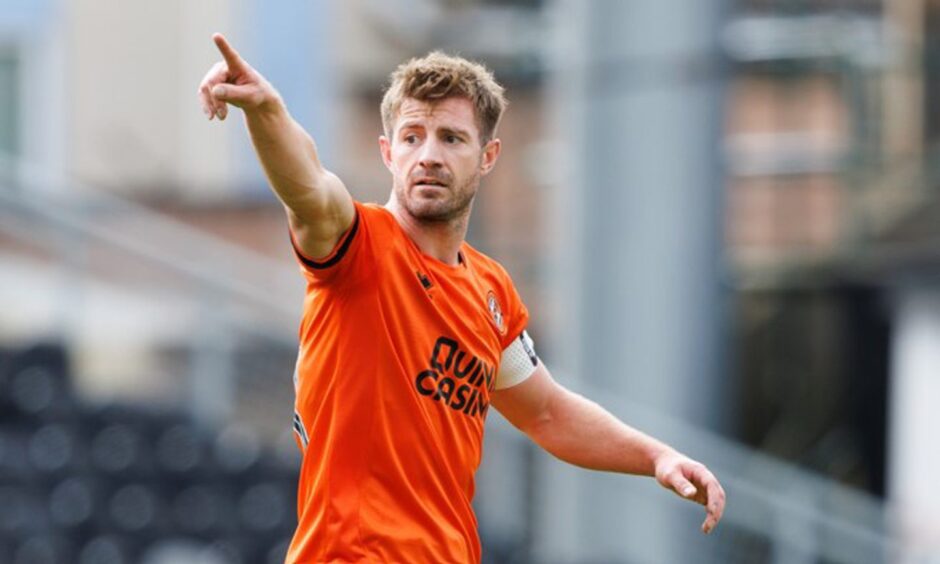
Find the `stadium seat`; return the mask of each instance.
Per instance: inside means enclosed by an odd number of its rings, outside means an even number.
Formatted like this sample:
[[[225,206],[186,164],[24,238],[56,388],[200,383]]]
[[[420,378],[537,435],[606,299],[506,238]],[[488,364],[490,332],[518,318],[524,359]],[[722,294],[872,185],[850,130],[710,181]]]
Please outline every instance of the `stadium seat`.
[[[61,564],[67,562],[73,562],[75,558],[74,546],[67,538],[53,534],[40,534],[24,538],[14,550],[12,564]]]
[[[274,445],[263,445],[252,428],[231,424],[212,431],[195,425],[181,412],[117,403],[93,405],[76,398],[69,382],[66,351],[54,345],[41,344],[20,349],[0,349],[0,564],[124,564],[176,562],[215,564],[282,563],[295,525],[296,485],[300,457],[285,425],[285,436]]]
[[[94,536],[88,539],[83,546],[78,556],[78,564],[131,564],[137,561],[133,556],[127,545],[127,541],[113,535],[103,535],[99,536]]]

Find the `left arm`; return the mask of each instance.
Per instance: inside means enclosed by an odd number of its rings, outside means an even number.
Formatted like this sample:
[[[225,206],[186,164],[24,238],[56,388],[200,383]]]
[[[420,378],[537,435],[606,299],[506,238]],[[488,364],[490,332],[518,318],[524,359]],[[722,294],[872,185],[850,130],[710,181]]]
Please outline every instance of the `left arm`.
[[[516,427],[528,435],[536,444],[563,461],[589,469],[652,476],[663,486],[706,507],[707,515],[702,527],[703,532],[709,533],[720,520],[724,508],[725,494],[718,481],[705,466],[685,456],[663,443],[625,424],[597,404],[568,390],[554,381],[546,367],[540,361],[535,372],[520,384],[492,392],[491,404]]]

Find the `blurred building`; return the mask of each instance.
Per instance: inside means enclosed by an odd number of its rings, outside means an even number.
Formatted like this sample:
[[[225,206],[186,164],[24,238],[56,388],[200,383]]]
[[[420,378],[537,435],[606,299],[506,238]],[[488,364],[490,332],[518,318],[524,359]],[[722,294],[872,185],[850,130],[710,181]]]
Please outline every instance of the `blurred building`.
[[[937,6],[933,2],[887,0],[883,2],[740,2],[741,10],[726,27],[723,39],[734,68],[728,100],[728,252],[736,282],[735,349],[740,437],[748,443],[887,498],[895,510],[900,537],[926,553],[936,553],[940,519],[936,497],[922,495],[926,484],[914,476],[930,458],[919,447],[937,422],[918,402],[936,394],[932,355],[922,348],[934,333],[931,272],[937,239],[925,226],[936,205],[931,99]]]
[[[805,464],[878,493],[883,493],[887,365],[887,330],[878,292],[867,280],[854,278],[847,269],[856,251],[867,244],[871,236],[862,202],[894,159],[890,155],[911,146],[917,132],[899,128],[888,112],[908,111],[916,101],[902,102],[882,94],[903,79],[885,72],[899,54],[894,39],[897,22],[886,17],[879,2],[845,3],[837,9],[820,2],[774,11],[767,3],[753,2],[727,24],[723,39],[734,70],[729,86],[727,147],[729,168],[726,233],[728,258],[736,288],[736,331],[742,438],[768,451]],[[894,210],[878,209],[883,218]]]
[[[253,424],[271,441],[289,426],[294,337],[302,287],[288,247],[283,213],[266,186],[236,112],[224,124],[205,122],[194,89],[217,56],[209,36],[219,30],[280,90],[293,114],[315,138],[326,162],[361,200],[384,202],[390,185],[377,151],[381,87],[396,63],[436,48],[484,60],[509,88],[510,109],[501,127],[504,155],[476,201],[469,240],[507,265],[533,315],[532,334],[557,378],[713,467],[728,483],[730,511],[716,538],[695,535],[697,512],[668,499],[650,483],[568,469],[527,444],[494,415],[477,500],[489,561],[628,562],[909,562],[939,550],[940,500],[929,482],[931,431],[940,423],[927,400],[936,396],[940,310],[934,273],[938,259],[933,142],[940,124],[930,102],[937,89],[937,4],[924,0],[731,0],[717,1],[411,0],[263,3],[258,0],[154,3],[75,0],[0,0],[0,149],[5,155],[0,196],[0,290],[8,303],[0,316],[0,340],[16,346],[55,337],[69,345],[78,390],[87,397],[188,406],[207,429],[235,419]]]

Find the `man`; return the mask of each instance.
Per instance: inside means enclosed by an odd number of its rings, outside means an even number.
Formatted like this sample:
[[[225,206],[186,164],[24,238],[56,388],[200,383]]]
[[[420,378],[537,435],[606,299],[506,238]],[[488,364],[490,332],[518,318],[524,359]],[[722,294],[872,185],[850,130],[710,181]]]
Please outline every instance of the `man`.
[[[307,283],[296,375],[295,429],[303,455],[298,496],[298,527],[288,553],[288,562],[480,562],[481,552],[471,501],[482,447],[484,419],[490,404],[544,449],[564,461],[591,469],[654,476],[661,485],[707,507],[702,531],[711,532],[723,513],[724,493],[716,478],[701,464],[625,425],[596,404],[559,386],[539,359],[525,330],[529,314],[502,267],[464,242],[473,199],[482,177],[494,168],[502,146],[495,132],[506,103],[501,88],[483,66],[436,52],[401,65],[394,73],[381,107],[385,134],[379,140],[382,159],[392,175],[392,191],[385,207],[355,202],[340,179],[322,166],[312,139],[292,120],[276,90],[241,58],[219,33],[213,38],[223,57],[207,74],[198,90],[207,117],[225,119],[229,104],[241,108],[257,155],[272,187],[286,208],[293,245]]]

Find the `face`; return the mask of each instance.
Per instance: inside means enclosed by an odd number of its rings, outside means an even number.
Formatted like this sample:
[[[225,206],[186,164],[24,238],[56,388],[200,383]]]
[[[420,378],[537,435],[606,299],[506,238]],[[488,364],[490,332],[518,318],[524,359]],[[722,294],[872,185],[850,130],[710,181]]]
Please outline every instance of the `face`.
[[[385,164],[393,176],[393,197],[416,220],[431,222],[448,222],[468,213],[481,178],[492,170],[500,151],[500,141],[495,139],[482,146],[473,105],[468,99],[454,97],[430,103],[406,98],[402,103],[390,138],[380,137],[380,146]]]

